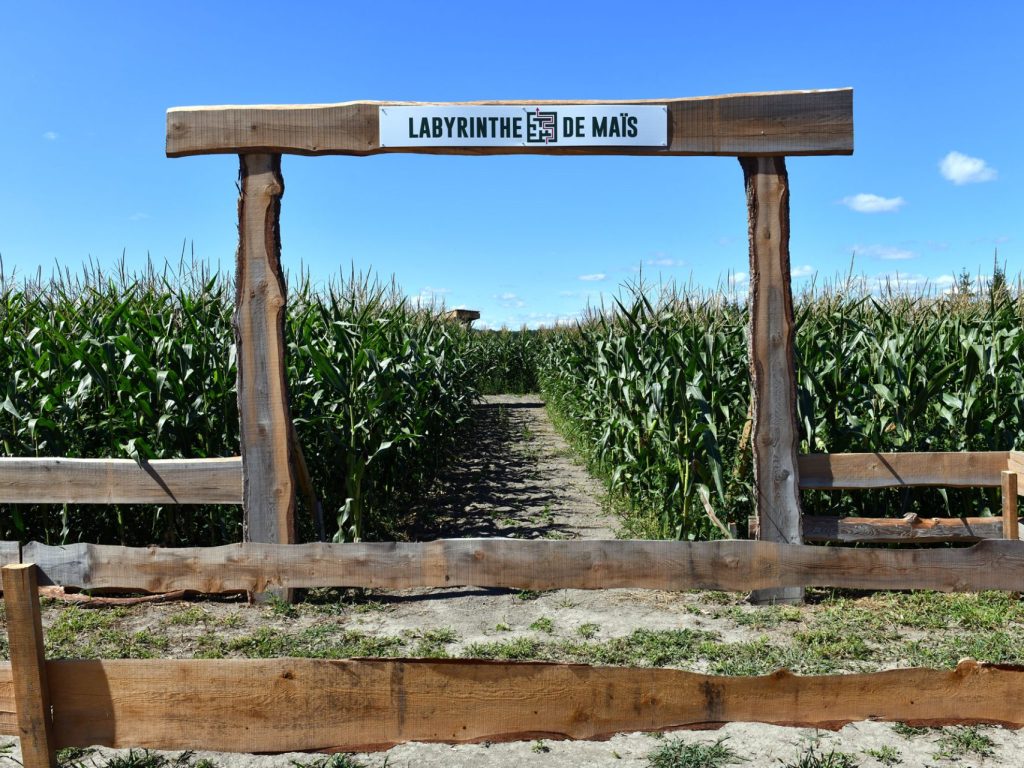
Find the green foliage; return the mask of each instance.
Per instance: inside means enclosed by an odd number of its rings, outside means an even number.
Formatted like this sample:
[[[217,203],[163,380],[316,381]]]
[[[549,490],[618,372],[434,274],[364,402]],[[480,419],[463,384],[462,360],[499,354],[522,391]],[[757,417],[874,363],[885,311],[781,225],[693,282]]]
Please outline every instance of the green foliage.
[[[200,266],[174,274],[154,272],[112,277],[96,271],[34,283],[0,285],[0,367],[7,372],[5,390],[0,390],[0,455],[137,458],[203,458],[239,454],[232,287]],[[326,510],[337,515],[337,526],[327,523],[336,540],[395,535],[403,521],[396,515],[431,482],[468,416],[476,394],[469,346],[470,332],[438,311],[411,307],[395,287],[354,276],[326,289],[315,290],[306,279],[290,287],[285,331],[290,405],[316,490]],[[0,507],[0,538],[56,543],[82,541],[136,545],[212,545],[241,540],[241,510],[237,507],[167,506],[163,507],[17,506]],[[314,537],[308,514],[303,514],[304,538]]]
[[[499,330],[483,330],[473,332],[474,367],[478,372],[477,386],[482,394],[528,394],[538,392],[537,359],[541,346],[538,332],[523,329],[519,331]]]
[[[746,761],[738,756],[730,747],[725,744],[726,739],[722,738],[711,744],[689,743],[676,739],[668,740],[647,755],[648,765],[652,768],[723,768],[724,766],[740,764]]]
[[[595,313],[574,327],[542,332],[538,363],[541,388],[556,421],[623,502],[634,533],[689,539],[720,536],[703,509],[706,498],[720,519],[742,525],[753,510],[749,435],[744,437],[748,416],[750,384],[747,357],[747,307],[721,294],[697,295],[665,291],[656,301],[636,285],[611,310]],[[830,452],[1010,450],[1024,441],[1024,299],[1004,279],[985,295],[958,293],[942,296],[872,293],[866,286],[848,285],[800,296],[796,309],[797,414],[803,452]],[[926,516],[999,514],[995,489],[895,489],[857,493],[813,491],[802,494],[805,513],[895,517],[914,511]]]

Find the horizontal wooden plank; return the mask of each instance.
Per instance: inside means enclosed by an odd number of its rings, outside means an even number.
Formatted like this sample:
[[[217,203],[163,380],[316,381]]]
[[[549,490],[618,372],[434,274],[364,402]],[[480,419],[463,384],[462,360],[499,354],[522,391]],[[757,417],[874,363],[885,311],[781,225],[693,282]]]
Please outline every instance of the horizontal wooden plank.
[[[1001,483],[1001,472],[1007,469],[1009,451],[987,452],[922,452],[888,453],[810,454],[799,456],[800,487],[804,489],[825,490],[861,489],[922,486],[945,487],[999,487]]]
[[[1002,517],[974,518],[923,518],[913,515],[893,519],[819,516],[804,515],[803,520],[803,537],[806,542],[819,543],[913,543],[972,542],[987,539],[1003,539]],[[756,518],[751,518],[751,524],[756,524]]]
[[[236,752],[353,751],[381,749],[409,741],[458,743],[542,738],[599,739],[621,732],[711,727],[737,721],[830,728],[868,719],[939,725],[985,722],[1019,728],[1024,722],[1024,670],[962,662],[955,671],[908,669],[869,674],[799,677],[784,671],[761,677],[719,677],[674,670],[455,660],[284,660],[154,660],[56,661],[48,663],[56,742],[61,747],[96,745],[176,750],[195,749]]]
[[[126,459],[14,458],[0,458],[0,503],[157,504],[240,504],[242,497],[241,459],[237,457],[208,459],[176,459],[156,460],[140,463]]]
[[[369,155],[387,152],[468,155],[525,154],[594,154],[767,156],[851,154],[853,150],[853,89],[838,89],[742,94],[674,99],[581,101],[490,101],[451,103],[442,106],[493,105],[542,105],[629,104],[666,105],[669,113],[669,146],[665,148],[631,147],[460,147],[382,148],[379,139],[379,107],[384,106],[416,106],[417,102],[361,101],[336,104],[179,107],[168,110],[166,152],[169,157],[218,153],[246,153],[263,152],[308,155]]]
[[[243,590],[263,593],[269,587],[357,587],[393,589],[467,586],[539,590],[569,588],[587,589],[616,588],[747,590],[789,586],[814,586],[859,589],[931,589],[945,591],[1024,590],[1024,541],[987,540],[965,549],[892,550],[805,546],[752,541],[679,542],[674,541],[459,539],[419,543],[379,543],[278,545],[251,543],[205,548],[130,548],[79,543],[60,547],[31,543],[23,548],[22,559],[41,567],[40,582],[68,587],[162,592],[189,590],[210,593]]]
[[[1007,469],[1020,474],[1024,474],[1024,452],[1018,451],[1010,451]],[[1018,484],[1018,495],[1024,495],[1024,482]]]
[[[12,672],[10,662],[3,660],[0,664],[0,734],[9,735],[18,735],[18,730]]]

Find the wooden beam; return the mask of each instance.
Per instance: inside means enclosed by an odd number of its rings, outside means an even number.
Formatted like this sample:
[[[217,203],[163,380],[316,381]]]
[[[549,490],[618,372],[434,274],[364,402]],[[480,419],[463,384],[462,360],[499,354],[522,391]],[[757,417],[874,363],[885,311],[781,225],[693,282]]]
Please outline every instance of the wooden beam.
[[[6,458],[0,458],[0,503],[151,504],[241,504],[241,458],[235,457],[211,459],[173,459],[138,462],[128,459]]]
[[[52,731],[52,720],[38,591],[36,567],[31,564],[5,565],[2,570],[9,650],[17,724],[17,734],[21,743],[22,763],[26,768],[56,768],[56,749]]]
[[[280,257],[280,201],[284,191],[279,155],[253,154],[240,156],[239,239],[236,272],[236,306],[234,322],[237,351],[237,383],[243,475],[244,536],[245,541],[289,544],[296,541],[295,516],[295,483],[290,440],[290,419],[285,372],[284,316],[286,297]]]
[[[872,518],[820,516],[805,515],[803,519],[803,534],[805,542],[818,543],[913,543],[926,544],[948,542],[972,542],[988,539],[1005,539],[1003,521],[1001,517],[949,518],[923,518],[912,514],[901,518]],[[756,523],[756,518],[751,518],[751,523]]]
[[[159,593],[186,590],[210,593],[246,590],[260,593],[269,587],[356,587],[392,589],[469,586],[533,590],[627,588],[667,590],[705,589],[734,591],[813,586],[874,590],[931,589],[942,591],[1024,590],[1024,541],[985,540],[969,548],[904,550],[821,547],[748,541],[683,542],[676,541],[457,539],[418,543],[378,543],[277,545],[247,544],[182,549],[132,548],[79,543],[56,547],[33,542],[24,547],[22,559],[38,564],[43,582],[68,587]]]
[[[0,734],[11,735],[18,735],[17,713],[11,665],[9,661],[0,661]]]
[[[1006,469],[1020,474],[1024,474],[1024,452],[1018,451],[1010,451],[1008,463]],[[1024,485],[1018,485],[1018,494],[1024,493]]]
[[[790,276],[788,177],[783,156],[771,158],[741,158],[747,196],[750,275],[750,303],[749,361],[751,374],[752,456],[760,537],[765,541],[800,544],[802,540],[797,453],[799,439],[796,420],[795,326]],[[751,597],[753,603],[783,602],[802,602],[802,591],[799,587],[754,593]]]
[[[381,148],[379,137],[379,107],[384,106],[416,106],[415,102],[361,101],[336,104],[180,107],[167,110],[167,157],[220,153],[279,153],[307,155],[369,155],[388,152],[465,155],[529,154],[587,154],[764,156],[853,154],[853,89],[840,89],[742,94],[677,99],[581,101],[487,101],[444,104],[440,106],[497,105],[542,106],[546,105],[627,104],[666,105],[669,115],[669,146],[665,148],[627,147],[467,147]]]
[[[877,673],[803,677],[783,671],[760,677],[719,677],[678,670],[462,660],[349,660],[269,659],[265,660],[117,660],[55,661],[48,664],[54,700],[57,743],[61,747],[98,746],[174,750],[197,749],[245,753],[378,750],[410,741],[457,743],[536,739],[602,739],[623,732],[716,727],[728,722],[754,722],[834,729],[862,720],[903,721],[932,726],[968,723],[994,723],[1012,727],[1024,726],[1024,670],[964,660],[955,670],[901,669]]]
[[[800,488],[807,490],[833,490],[923,486],[944,487],[999,487],[1001,483],[1001,472],[1007,469],[1010,453],[1005,451],[986,452],[922,452],[888,453],[811,454],[799,456]]]
[[[1001,503],[1002,507],[1003,539],[1020,539],[1018,516],[1018,476],[1016,472],[1005,471],[1001,473],[1002,485]]]

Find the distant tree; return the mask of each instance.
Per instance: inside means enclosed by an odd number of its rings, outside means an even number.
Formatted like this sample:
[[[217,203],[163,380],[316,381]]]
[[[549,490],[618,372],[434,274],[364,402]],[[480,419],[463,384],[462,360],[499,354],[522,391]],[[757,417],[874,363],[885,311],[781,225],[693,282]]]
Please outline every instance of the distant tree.
[[[970,297],[973,293],[973,280],[968,270],[963,268],[957,278],[954,289],[957,294],[964,297]]]
[[[989,289],[991,301],[998,302],[1004,300],[1009,297],[1009,288],[1006,277],[1005,264],[1000,265],[998,261],[998,249],[995,250],[992,278]]]

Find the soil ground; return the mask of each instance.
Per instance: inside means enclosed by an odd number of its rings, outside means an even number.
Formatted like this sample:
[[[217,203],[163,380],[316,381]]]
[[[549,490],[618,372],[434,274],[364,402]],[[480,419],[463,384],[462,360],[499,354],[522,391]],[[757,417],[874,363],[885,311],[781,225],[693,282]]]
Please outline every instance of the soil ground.
[[[751,607],[740,594],[632,590],[525,592],[473,589],[343,592],[333,590],[311,593],[302,605],[249,605],[237,600],[204,600],[91,610],[46,600],[44,615],[49,657],[389,656],[453,656],[574,660],[596,663],[669,666],[725,674],[761,674],[785,665],[801,673],[858,671],[910,666],[952,667],[963,656],[1014,663],[1024,662],[1024,607],[1014,595],[854,594],[812,591],[804,607]],[[385,752],[352,756],[358,764],[393,768],[647,766],[651,754],[675,743],[710,744],[722,739],[748,767],[794,765],[813,748],[817,754],[846,753],[850,760],[815,764],[839,768],[897,765],[912,767],[1024,765],[1024,736],[1001,728],[910,729],[887,723],[860,722],[836,732],[735,723],[716,731],[620,734],[607,741],[544,741],[467,745],[405,744]],[[618,519],[605,509],[603,485],[588,474],[553,427],[538,396],[490,396],[478,408],[460,456],[434,494],[423,502],[434,512],[430,525],[413,532],[417,539],[468,536],[614,538]],[[315,755],[234,755],[197,752],[220,766],[283,766],[316,762]],[[100,749],[81,758],[84,765],[104,765],[117,752]],[[19,757],[12,739],[8,760]]]

